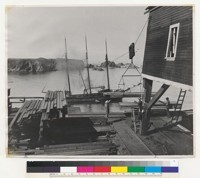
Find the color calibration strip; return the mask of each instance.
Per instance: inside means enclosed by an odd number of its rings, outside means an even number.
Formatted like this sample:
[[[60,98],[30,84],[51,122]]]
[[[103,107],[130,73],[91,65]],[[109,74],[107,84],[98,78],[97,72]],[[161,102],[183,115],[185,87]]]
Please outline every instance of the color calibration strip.
[[[123,161],[116,162],[118,161],[104,162],[100,161],[92,162],[85,161],[85,162],[54,162],[41,162],[35,161],[37,162],[27,162],[27,173],[81,173],[133,173],[178,173],[178,165],[176,161],[160,162],[156,162],[152,161],[148,162],[132,162],[128,161],[122,162]]]
[[[60,172],[58,169],[58,172],[65,173],[133,173],[131,172],[136,173],[178,173],[178,167],[160,167],[156,166],[142,167],[117,166],[79,166],[77,167],[60,167]]]

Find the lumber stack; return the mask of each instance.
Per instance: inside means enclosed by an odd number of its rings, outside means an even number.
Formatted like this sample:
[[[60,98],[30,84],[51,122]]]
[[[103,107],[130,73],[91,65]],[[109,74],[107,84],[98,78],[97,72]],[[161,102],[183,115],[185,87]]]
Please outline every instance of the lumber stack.
[[[48,91],[46,94],[44,99],[41,105],[40,110],[42,111],[46,111],[44,112],[49,113],[51,109],[56,108],[58,110],[60,110],[64,108],[67,104],[65,93],[64,91]]]
[[[103,141],[105,142],[96,142],[80,143],[70,144],[54,145],[48,146],[44,148],[44,154],[51,155],[110,155],[117,154],[117,146],[114,144],[108,141]]]
[[[40,109],[42,101],[43,100],[27,100],[29,101],[25,101],[24,103],[18,111],[14,117],[9,125],[9,131],[11,131],[13,127],[18,126],[24,125],[23,124],[23,122],[31,116],[32,116],[36,115],[40,113]]]
[[[67,103],[66,98],[65,91],[47,91],[47,92],[44,99],[43,100],[41,105],[40,110],[42,113],[40,123],[39,138],[40,142],[44,137],[45,127],[44,122],[50,120],[51,110],[57,110],[55,111],[59,113],[59,118],[63,117],[62,116],[62,110],[66,109]]]
[[[114,144],[108,141],[104,141],[104,142],[79,143],[71,144],[66,144],[54,145],[46,146],[42,148],[38,149],[28,149],[30,150],[24,149],[19,149],[10,152],[11,154],[26,155],[63,155],[67,156],[82,155],[116,155],[118,150],[118,147]]]

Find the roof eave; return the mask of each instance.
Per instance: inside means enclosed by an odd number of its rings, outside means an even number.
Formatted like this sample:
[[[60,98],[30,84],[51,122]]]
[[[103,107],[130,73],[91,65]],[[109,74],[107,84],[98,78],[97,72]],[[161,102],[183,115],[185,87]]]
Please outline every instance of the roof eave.
[[[162,6],[153,6],[153,8],[149,8],[148,7],[144,10],[148,10],[147,11],[143,13],[146,14],[156,10],[157,9],[161,7]]]

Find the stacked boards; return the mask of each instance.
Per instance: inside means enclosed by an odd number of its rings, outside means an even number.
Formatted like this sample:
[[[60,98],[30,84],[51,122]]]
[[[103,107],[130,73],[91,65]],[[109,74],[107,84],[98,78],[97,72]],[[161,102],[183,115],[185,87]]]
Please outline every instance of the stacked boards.
[[[8,126],[13,129],[14,123],[20,123],[23,125],[22,128],[16,128],[21,135],[17,141],[15,136],[13,140],[10,144],[11,148],[8,153],[19,154],[40,154],[81,155],[106,155],[117,154],[118,149],[116,145],[110,142],[109,138],[116,134],[114,130],[106,121],[103,125],[97,122],[93,123],[94,118],[91,118],[94,114],[88,116],[83,119],[82,114],[74,116],[68,115],[66,118],[66,109],[68,113],[68,103],[66,99],[67,92],[63,91],[47,91],[43,100],[36,100],[26,101],[19,110],[11,122],[12,123]],[[100,115],[102,119],[106,120],[105,115],[101,113]],[[47,147],[45,145],[51,145]],[[35,148],[40,148],[39,150]]]
[[[45,130],[45,123],[47,120],[47,122],[51,120],[52,116],[50,115],[57,115],[53,118],[56,119],[58,119],[62,117],[62,112],[66,110],[67,110],[67,103],[66,98],[65,91],[48,91],[45,96],[44,100],[42,102],[41,107],[40,109],[42,113],[40,123],[40,127],[39,136],[40,134],[39,140],[43,139],[44,134]]]
[[[42,113],[41,122],[42,125],[42,121],[50,119],[49,118],[49,114],[51,110],[55,109],[59,111],[59,117],[61,117],[61,110],[65,108],[67,105],[66,97],[65,92],[66,91],[48,91],[45,96],[44,100],[42,102],[40,110],[41,110]]]
[[[64,91],[48,91],[46,94],[41,106],[41,110],[44,111],[46,111],[46,113],[49,113],[51,109],[55,108],[59,110],[60,110],[67,105],[67,103],[65,93]]]
[[[33,116],[35,116],[41,113],[41,110],[40,109],[42,104],[42,100],[27,100],[29,101],[25,101],[21,108],[18,111],[14,117],[9,125],[9,130],[10,132],[12,128],[15,127],[23,125],[23,122],[27,119]]]
[[[14,138],[19,137],[16,139],[20,139],[21,133],[19,132],[23,132],[23,129],[24,125],[28,126],[28,127],[35,124],[35,123],[39,121],[38,128],[40,128],[40,133],[43,129],[43,121],[49,119],[49,115],[53,109],[57,110],[59,113],[58,118],[61,117],[61,112],[67,105],[67,103],[64,91],[47,91],[43,100],[34,99],[36,100],[26,100],[21,107],[17,112],[13,118],[9,125],[9,134],[12,136],[10,141]]]

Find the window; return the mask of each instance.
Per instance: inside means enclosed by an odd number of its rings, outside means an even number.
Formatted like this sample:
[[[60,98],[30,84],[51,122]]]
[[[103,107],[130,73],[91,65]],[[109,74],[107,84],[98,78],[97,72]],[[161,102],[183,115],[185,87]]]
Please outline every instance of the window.
[[[178,37],[179,33],[179,29],[180,23],[175,24],[171,25],[169,29],[168,40],[166,54],[166,60],[170,61],[174,61],[176,56],[177,49]]]

